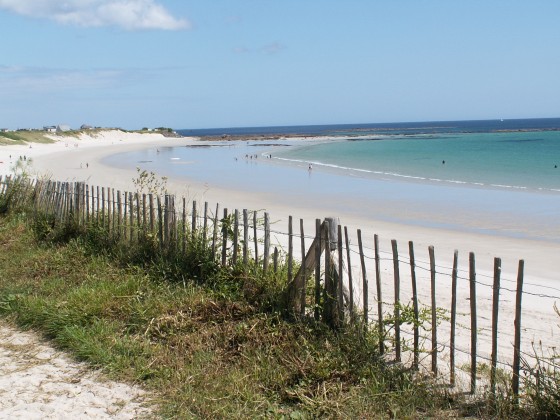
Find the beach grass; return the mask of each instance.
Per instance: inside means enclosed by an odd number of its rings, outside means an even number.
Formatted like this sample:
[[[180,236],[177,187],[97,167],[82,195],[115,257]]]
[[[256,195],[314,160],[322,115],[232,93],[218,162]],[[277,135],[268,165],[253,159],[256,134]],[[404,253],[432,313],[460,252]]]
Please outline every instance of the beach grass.
[[[138,245],[121,244],[108,238],[100,224],[85,233],[71,223],[53,227],[49,218],[32,217],[28,207],[22,206],[5,212],[0,219],[0,315],[23,328],[36,330],[75,357],[103,370],[113,378],[138,384],[151,392],[163,418],[441,418],[445,417],[544,418],[555,408],[544,410],[529,404],[516,405],[514,399],[506,392],[494,397],[483,395],[469,398],[399,364],[388,363],[379,355],[376,332],[350,326],[335,330],[312,320],[297,322],[288,320],[279,309],[282,284],[277,277],[260,273],[252,274],[231,267],[223,268],[213,262],[206,250],[190,242],[187,257],[157,251],[146,236]]]
[[[0,132],[0,145],[12,145],[32,143],[54,143],[54,140],[50,139],[46,136],[44,132],[36,131],[29,131],[25,131],[9,132]]]

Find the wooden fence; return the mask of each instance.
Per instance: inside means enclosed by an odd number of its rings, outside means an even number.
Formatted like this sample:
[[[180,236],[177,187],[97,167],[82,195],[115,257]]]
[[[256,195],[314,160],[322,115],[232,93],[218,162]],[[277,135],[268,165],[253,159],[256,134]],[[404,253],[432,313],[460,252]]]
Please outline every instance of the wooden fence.
[[[491,393],[496,391],[496,374],[498,367],[498,320],[500,312],[501,274],[501,259],[495,258],[491,286],[477,279],[475,253],[469,253],[467,274],[461,275],[458,262],[458,251],[454,253],[451,268],[437,265],[433,246],[428,249],[428,261],[421,262],[416,257],[413,241],[407,243],[407,253],[399,253],[397,240],[391,240],[391,252],[381,250],[378,235],[373,235],[373,247],[368,247],[362,231],[357,229],[357,247],[347,227],[341,226],[336,219],[316,220],[313,235],[304,232],[304,221],[300,219],[297,231],[290,215],[287,230],[272,230],[269,214],[244,209],[231,211],[218,205],[210,210],[209,204],[189,203],[172,195],[159,196],[151,193],[129,192],[78,183],[0,178],[0,198],[11,207],[22,203],[27,198],[35,214],[47,215],[55,224],[71,222],[84,229],[94,226],[103,228],[106,234],[121,241],[139,242],[149,234],[163,248],[173,247],[187,253],[189,235],[200,239],[216,263],[226,267],[256,267],[264,273],[281,273],[285,278],[285,313],[294,319],[311,318],[337,328],[352,323],[375,332],[379,338],[379,351],[397,362],[410,364],[413,369],[425,368],[442,378],[445,373],[451,386],[456,384],[458,351],[456,340],[458,328],[470,333],[470,349],[461,351],[468,356],[470,393],[477,390],[477,370],[482,360],[490,364],[489,380]],[[515,316],[511,324],[514,334],[512,363],[501,362],[502,367],[512,370],[511,390],[518,396],[522,356],[521,349],[521,325],[524,278],[524,260],[519,260],[515,289],[506,289],[515,293]],[[492,287],[490,358],[479,353],[479,327],[477,323],[481,317],[477,305],[477,287]],[[468,326],[458,323],[458,280],[468,283]],[[450,280],[451,305],[443,313],[438,304],[438,288],[444,276]],[[382,279],[382,264],[392,264],[392,288],[386,291]],[[404,301],[402,266],[407,266],[407,289],[410,296]],[[450,324],[443,341],[439,327],[442,317]],[[424,288],[418,286],[418,273],[420,269],[429,281]],[[439,370],[444,352],[449,370],[444,373]],[[421,308],[419,296],[421,290],[430,303]],[[421,329],[431,332],[429,336],[422,336]],[[430,364],[422,363],[421,356],[429,359]],[[273,236],[278,244],[272,246]],[[296,251],[298,241],[300,250]]]

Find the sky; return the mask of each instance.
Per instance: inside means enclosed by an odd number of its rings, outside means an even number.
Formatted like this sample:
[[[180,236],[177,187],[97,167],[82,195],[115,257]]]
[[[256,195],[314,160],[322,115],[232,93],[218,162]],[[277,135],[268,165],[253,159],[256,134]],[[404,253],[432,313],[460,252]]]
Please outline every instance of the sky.
[[[176,129],[265,126],[556,117],[560,117],[560,0],[468,0],[41,0],[0,0],[0,128],[39,128],[45,125],[67,124],[75,128],[83,124],[130,129],[165,126]]]

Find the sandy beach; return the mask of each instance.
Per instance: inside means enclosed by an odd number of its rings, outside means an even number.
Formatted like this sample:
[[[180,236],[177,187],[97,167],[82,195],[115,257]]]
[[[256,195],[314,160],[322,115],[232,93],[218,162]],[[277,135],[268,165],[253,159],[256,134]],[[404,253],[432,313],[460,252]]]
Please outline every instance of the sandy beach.
[[[361,206],[360,202],[348,203],[345,208],[328,200],[318,202],[276,191],[252,191],[250,187],[224,187],[211,182],[191,181],[183,177],[171,177],[168,181],[168,191],[200,203],[207,201],[213,209],[216,203],[229,208],[265,209],[275,222],[274,230],[287,233],[287,221],[289,214],[297,221],[304,219],[307,233],[314,231],[314,219],[335,216],[352,232],[352,244],[356,244],[355,231],[361,228],[367,251],[373,257],[373,234],[379,234],[382,259],[381,263],[384,295],[383,300],[389,313],[392,299],[393,271],[390,240],[396,239],[399,245],[400,261],[408,262],[408,241],[414,241],[418,267],[417,272],[421,304],[429,304],[428,246],[434,245],[438,269],[437,282],[437,306],[449,310],[451,298],[451,270],[454,249],[459,251],[460,277],[459,281],[457,346],[459,351],[468,352],[470,343],[469,321],[468,252],[476,253],[479,348],[480,362],[488,364],[486,359],[490,357],[490,331],[492,296],[492,278],[494,257],[502,258],[502,284],[499,326],[499,360],[506,364],[511,363],[513,352],[514,289],[519,259],[525,259],[525,269],[522,324],[523,352],[532,353],[532,343],[541,341],[545,347],[554,346],[558,339],[560,321],[553,308],[554,303],[560,301],[560,263],[557,257],[558,243],[548,240],[517,238],[497,233],[483,234],[381,220],[373,213],[367,217],[352,210],[352,206]],[[47,176],[54,180],[67,181],[84,181],[91,185],[108,186],[118,189],[132,191],[136,171],[131,168],[120,168],[104,164],[103,159],[120,152],[198,144],[194,138],[166,138],[159,134],[124,133],[119,131],[106,131],[95,137],[82,134],[79,139],[52,136],[56,143],[0,147],[0,175],[10,173],[10,154],[12,163],[22,155],[33,160],[28,172],[35,176]],[[401,302],[409,302],[411,295],[409,265],[401,264]],[[449,341],[447,321],[438,327],[439,342],[443,353]],[[375,268],[370,257],[366,262],[370,288],[374,289]],[[356,274],[360,272],[358,255],[354,255],[352,262]],[[276,238],[280,246],[285,246],[287,238],[279,233]],[[468,361],[468,355],[461,353],[458,357],[458,364]],[[371,291],[370,304],[374,313],[376,304],[374,295]],[[312,176],[322,177],[320,170]],[[360,293],[360,285],[355,285],[356,292]],[[431,332],[427,331],[422,334],[429,337]],[[381,206],[383,198],[378,197]],[[424,345],[430,347],[428,340]]]
[[[82,419],[129,419],[150,418],[153,414],[148,394],[137,387],[117,383],[109,380],[99,371],[92,371],[86,364],[73,361],[64,354],[56,350],[32,332],[21,332],[1,322],[0,327],[0,419],[59,419],[63,418]]]

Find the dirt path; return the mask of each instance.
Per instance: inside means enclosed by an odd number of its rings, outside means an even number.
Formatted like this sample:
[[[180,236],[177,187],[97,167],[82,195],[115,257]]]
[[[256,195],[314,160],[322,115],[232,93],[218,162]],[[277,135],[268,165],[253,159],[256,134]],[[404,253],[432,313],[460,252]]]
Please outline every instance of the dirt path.
[[[0,419],[125,419],[154,418],[149,407],[147,394],[138,388],[107,380],[98,372],[92,371],[86,365],[72,361],[65,355],[49,346],[34,333],[18,331],[0,322]]]

